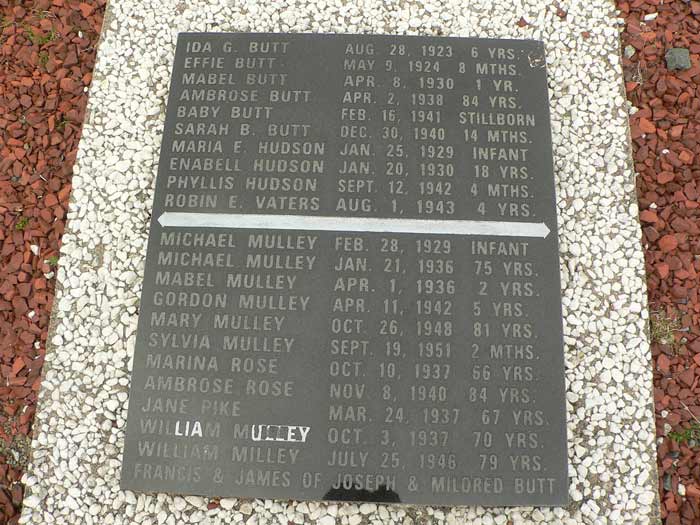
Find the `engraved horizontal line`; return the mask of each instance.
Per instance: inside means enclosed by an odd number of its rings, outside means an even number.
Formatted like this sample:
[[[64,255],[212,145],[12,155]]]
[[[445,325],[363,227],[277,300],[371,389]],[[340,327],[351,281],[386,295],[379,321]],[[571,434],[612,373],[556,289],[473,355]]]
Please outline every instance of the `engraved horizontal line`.
[[[439,235],[494,236],[515,237],[546,238],[551,231],[545,223],[493,221],[415,219],[354,217],[252,214],[200,213],[188,212],[164,212],[157,220],[162,227],[287,230],[350,232],[387,233],[405,233]]]

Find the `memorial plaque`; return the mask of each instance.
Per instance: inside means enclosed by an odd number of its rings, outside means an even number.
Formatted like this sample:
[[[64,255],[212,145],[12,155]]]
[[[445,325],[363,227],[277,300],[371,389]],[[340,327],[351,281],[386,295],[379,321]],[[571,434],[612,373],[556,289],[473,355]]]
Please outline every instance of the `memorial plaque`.
[[[157,178],[135,350],[122,476],[124,489],[218,496],[374,501],[442,505],[558,505],[567,503],[567,462],[560,283],[544,45],[535,41],[362,35],[185,33],[178,40]]]

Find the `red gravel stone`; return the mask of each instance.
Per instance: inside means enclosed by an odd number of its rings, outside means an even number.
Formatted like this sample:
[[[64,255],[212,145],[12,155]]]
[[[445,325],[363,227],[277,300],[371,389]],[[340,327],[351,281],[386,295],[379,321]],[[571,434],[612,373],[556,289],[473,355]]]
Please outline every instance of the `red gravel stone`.
[[[657,222],[658,218],[656,212],[655,212],[651,210],[645,210],[640,213],[640,219],[644,222],[652,223]]]
[[[79,4],[79,8],[82,14],[85,18],[89,17],[95,10],[95,6],[87,3],[82,2]]]
[[[690,386],[693,384],[693,380],[695,376],[695,372],[694,369],[688,369],[681,372],[677,375],[678,380],[688,386]]]
[[[645,118],[640,118],[639,125],[640,130],[644,133],[655,133],[656,131],[656,127],[652,122]]]
[[[666,355],[662,354],[657,358],[657,360],[656,364],[658,369],[663,372],[668,373],[670,370],[671,363],[669,359]]]
[[[0,55],[2,62],[0,69],[0,214],[3,226],[0,230],[0,420],[0,436],[6,446],[30,437],[46,342],[50,309],[54,297],[55,277],[45,277],[56,268],[45,261],[58,254],[70,188],[70,180],[87,99],[84,89],[90,82],[106,0],[0,0]],[[0,453],[0,523],[15,525],[19,518],[23,489],[20,481],[23,464]],[[31,33],[46,40],[40,44],[29,37]],[[30,249],[32,245],[39,246],[39,255],[34,255]]]
[[[665,184],[674,180],[675,176],[672,172],[660,172],[656,177],[659,184]]]
[[[700,487],[697,487],[699,486],[692,484],[694,485],[690,485],[686,486],[686,493],[688,497],[695,498],[700,498]]]
[[[673,346],[652,341],[657,429],[660,439],[657,452],[660,477],[671,476],[670,490],[659,484],[662,517],[666,525],[697,525],[700,521],[700,447],[690,448],[687,443],[677,443],[666,435],[663,424],[670,424],[675,431],[681,431],[700,420],[700,380],[696,371],[700,369],[700,204],[698,190],[700,179],[700,88],[700,1],[617,0],[617,5],[627,22],[622,46],[632,45],[638,52],[622,61],[627,97],[639,110],[630,120],[635,170],[640,174],[637,180],[640,214],[645,249],[649,303],[653,319],[673,320],[675,342]],[[684,47],[690,50],[693,67],[686,71],[667,71],[664,54],[672,47]],[[648,13],[659,13],[653,21],[641,22]],[[686,487],[685,497],[678,493],[679,482]],[[681,454],[677,459],[669,455],[670,450]]]
[[[658,245],[661,250],[665,252],[669,252],[675,249],[678,245],[678,240],[674,234],[669,234],[659,238]]]
[[[52,207],[58,204],[58,198],[56,194],[51,193],[47,195],[46,195],[44,199],[44,204],[48,207]]]

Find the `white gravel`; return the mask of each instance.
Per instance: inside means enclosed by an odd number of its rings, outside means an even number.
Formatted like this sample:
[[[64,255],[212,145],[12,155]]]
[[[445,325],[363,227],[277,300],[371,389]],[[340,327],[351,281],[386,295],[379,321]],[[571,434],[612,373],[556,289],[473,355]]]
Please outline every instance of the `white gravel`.
[[[622,86],[618,33],[622,23],[615,18],[613,0],[558,1],[568,15],[561,19],[552,0],[348,1],[333,0],[258,2],[233,1],[111,0],[73,182],[73,199],[63,243],[58,278],[61,287],[54,305],[53,322],[33,446],[33,458],[25,476],[27,492],[21,524],[213,524],[320,523],[324,525],[372,523],[568,524],[658,523],[652,394],[643,262],[627,130],[627,111]],[[266,31],[425,34],[543,39],[547,46],[559,211],[567,374],[571,505],[567,508],[515,509],[400,507],[376,505],[334,505],[264,500],[223,500],[219,509],[208,510],[206,498],[137,494],[119,491],[120,453],[123,444],[129,376],[145,252],[147,226],[174,47],[178,31]],[[531,24],[522,28],[516,25],[521,16]]]

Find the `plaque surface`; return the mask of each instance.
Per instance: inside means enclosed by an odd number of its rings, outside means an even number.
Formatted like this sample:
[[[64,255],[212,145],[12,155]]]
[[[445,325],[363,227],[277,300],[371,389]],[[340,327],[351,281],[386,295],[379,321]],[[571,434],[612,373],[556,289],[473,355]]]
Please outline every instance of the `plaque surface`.
[[[560,286],[545,60],[542,43],[533,41],[354,35],[229,34],[184,33],[178,40],[157,178],[135,350],[121,486],[133,490],[220,496],[376,501],[444,505],[565,505],[568,493]]]

